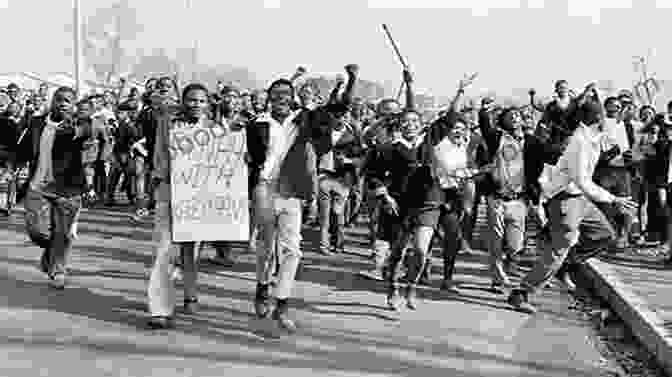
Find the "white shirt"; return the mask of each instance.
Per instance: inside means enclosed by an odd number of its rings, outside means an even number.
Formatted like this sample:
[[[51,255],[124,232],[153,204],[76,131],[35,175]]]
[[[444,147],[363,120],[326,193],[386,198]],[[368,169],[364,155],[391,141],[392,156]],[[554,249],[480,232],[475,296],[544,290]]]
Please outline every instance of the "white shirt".
[[[435,174],[438,178],[441,188],[448,188],[459,187],[459,180],[468,176],[473,172],[468,167],[468,161],[467,144],[459,146],[455,144],[447,137],[433,148]]]
[[[604,121],[604,128],[606,135],[606,141],[610,146],[617,145],[619,146],[621,154],[612,159],[609,164],[611,166],[624,166],[624,162],[622,154],[624,152],[631,149],[624,123],[614,118],[606,118]]]
[[[298,134],[298,125],[293,121],[300,112],[296,111],[291,113],[283,122],[282,124],[277,121],[269,114],[262,114],[257,121],[269,123],[269,138],[268,147],[266,155],[266,159],[260,173],[260,177],[265,180],[274,180],[278,178],[280,168],[289,150],[294,143]]]
[[[495,156],[495,168],[493,174],[495,181],[501,184],[503,193],[508,194],[516,194],[523,192],[525,179],[524,172],[524,165],[523,154],[524,140],[516,140],[513,136],[508,133],[503,133],[500,140],[500,144]]]
[[[539,180],[545,198],[551,198],[557,194],[564,191],[570,194],[585,194],[588,198],[597,202],[610,203],[615,199],[613,195],[592,181],[592,177],[601,153],[604,148],[605,133],[581,124],[574,132],[570,139],[569,144],[555,166],[546,165],[543,173]]]

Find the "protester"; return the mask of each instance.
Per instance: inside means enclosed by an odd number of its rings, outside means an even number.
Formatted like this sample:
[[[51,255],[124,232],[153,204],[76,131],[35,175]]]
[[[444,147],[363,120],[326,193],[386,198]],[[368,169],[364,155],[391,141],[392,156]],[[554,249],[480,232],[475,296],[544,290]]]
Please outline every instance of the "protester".
[[[603,109],[600,103],[594,100],[586,100],[579,106],[576,116],[577,126],[566,147],[549,177],[549,181],[542,185],[543,195],[549,200],[546,204],[548,217],[548,237],[543,246],[543,255],[536,261],[532,270],[522,281],[519,288],[513,290],[508,299],[508,303],[518,310],[528,313],[536,313],[536,308],[529,300],[529,296],[537,291],[562,267],[570,249],[591,255],[597,250],[608,247],[615,237],[613,229],[605,216],[594,203],[612,204],[621,213],[636,210],[636,203],[625,197],[615,196],[593,182],[592,177],[604,148],[605,131],[603,127]]]
[[[81,152],[85,141],[92,133],[92,124],[74,119],[76,93],[72,88],[60,87],[54,94],[50,111],[47,115],[34,119],[19,147],[31,163],[29,178],[21,191],[20,201],[25,196],[26,220],[27,232],[33,242],[44,249],[40,262],[41,270],[49,277],[51,286],[58,288],[64,288],[66,284],[67,270],[71,248],[71,229],[76,215],[81,205],[82,195],[86,189]],[[44,223],[45,217],[43,213],[46,202],[49,206],[51,225]]]

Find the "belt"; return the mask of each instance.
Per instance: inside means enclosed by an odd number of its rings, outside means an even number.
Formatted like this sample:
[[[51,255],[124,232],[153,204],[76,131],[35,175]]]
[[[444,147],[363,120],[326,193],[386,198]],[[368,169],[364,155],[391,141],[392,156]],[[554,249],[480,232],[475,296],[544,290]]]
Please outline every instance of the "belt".
[[[493,195],[494,198],[506,201],[510,201],[517,200],[521,199],[525,197],[525,193],[523,192],[507,194],[496,192]]]

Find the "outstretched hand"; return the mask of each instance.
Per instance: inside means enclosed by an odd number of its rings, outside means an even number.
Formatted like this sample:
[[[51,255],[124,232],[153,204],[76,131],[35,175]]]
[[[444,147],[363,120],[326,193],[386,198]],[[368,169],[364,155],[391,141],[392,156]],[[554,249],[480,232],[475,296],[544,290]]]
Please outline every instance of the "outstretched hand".
[[[458,86],[459,90],[463,90],[472,85],[476,78],[478,77],[478,73],[477,72],[470,75],[465,74],[464,78],[460,80]]]

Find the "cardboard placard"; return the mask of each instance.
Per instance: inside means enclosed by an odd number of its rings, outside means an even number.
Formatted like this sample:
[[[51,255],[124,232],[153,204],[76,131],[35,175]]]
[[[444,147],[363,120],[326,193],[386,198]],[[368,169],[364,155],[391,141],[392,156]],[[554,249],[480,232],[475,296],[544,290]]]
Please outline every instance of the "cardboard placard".
[[[171,163],[171,219],[172,237],[174,242],[204,241],[247,241],[249,237],[249,223],[248,170],[245,159],[246,149],[246,140],[244,130],[230,131],[215,122],[191,125],[175,121],[169,132]]]

